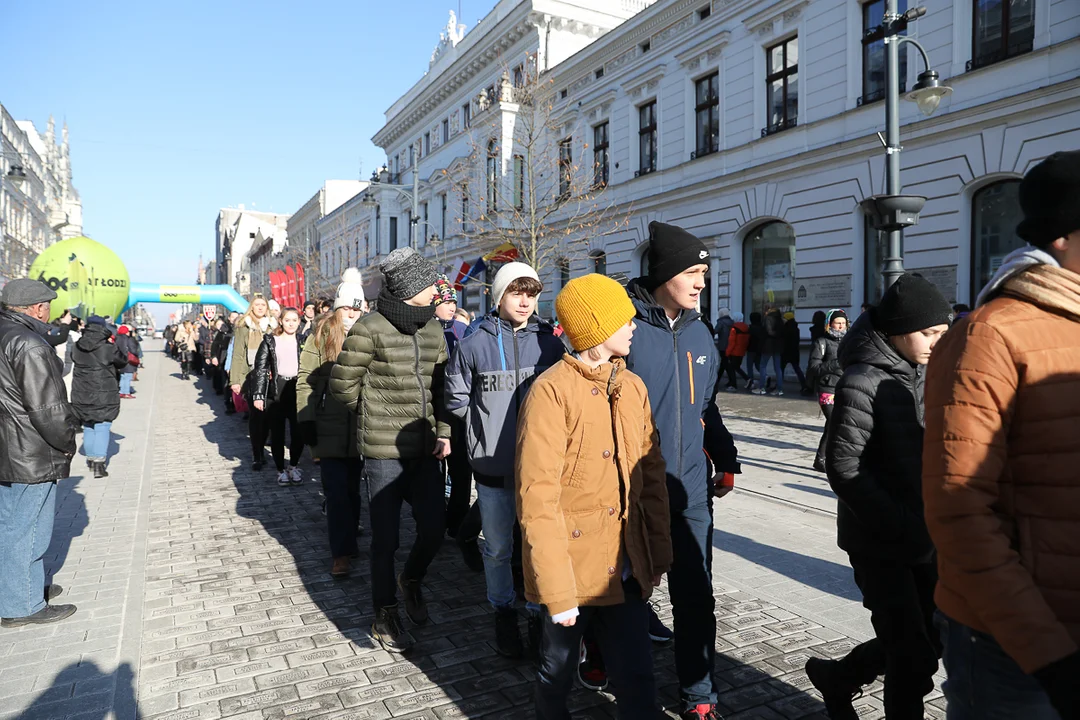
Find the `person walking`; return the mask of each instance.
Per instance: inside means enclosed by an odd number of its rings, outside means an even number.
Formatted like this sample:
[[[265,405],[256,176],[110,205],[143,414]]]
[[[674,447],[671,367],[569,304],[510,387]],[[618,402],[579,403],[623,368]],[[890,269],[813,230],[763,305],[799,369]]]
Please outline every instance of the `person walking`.
[[[517,597],[511,563],[515,550],[520,550],[520,541],[515,541],[517,518],[514,484],[515,439],[519,409],[534,378],[558,362],[565,350],[562,341],[553,334],[553,328],[535,314],[537,298],[544,289],[535,270],[523,262],[509,262],[498,271],[492,285],[492,299],[497,311],[481,319],[477,331],[458,344],[447,371],[446,392],[447,409],[460,420],[460,428],[466,439],[460,443],[475,476],[484,540],[483,560],[488,600],[495,610],[496,651],[502,656],[519,658],[524,650],[514,606]],[[531,647],[539,650],[540,608],[530,607],[529,624]]]
[[[842,660],[809,659],[805,668],[810,681],[821,693],[831,719],[854,720],[853,696],[884,673],[884,713],[889,720],[923,720],[925,695],[931,692],[941,646],[933,625],[933,594],[937,576],[933,546],[924,521],[921,494],[924,368],[953,319],[952,308],[935,286],[919,275],[904,274],[885,292],[880,305],[861,315],[839,346],[839,360],[845,371],[835,387],[835,402],[828,432],[826,466],[829,483],[838,498],[837,545],[849,554],[855,580],[871,617],[875,638],[856,647]]]
[[[232,408],[232,393],[226,393],[227,378],[224,368],[226,355],[232,336],[232,325],[223,318],[218,318],[215,324],[215,330],[211,346],[210,364],[212,369],[212,385],[217,395],[225,395],[226,410]]]
[[[746,389],[757,394],[764,394],[765,382],[764,370],[762,364],[762,354],[767,336],[761,312],[751,312],[749,318],[749,342],[747,348],[746,358],[748,379]],[[755,384],[755,372],[759,377],[760,387]]]
[[[783,395],[783,383],[782,356],[784,348],[784,322],[779,309],[774,308],[767,310],[764,321],[764,333],[761,343],[761,362],[758,369],[759,373],[760,387],[756,389],[756,394],[763,395],[767,393],[773,393],[779,396]],[[775,376],[775,387],[771,390],[768,376],[771,365]]]
[[[783,314],[784,323],[783,328],[783,349],[781,355],[781,365],[778,377],[782,379],[787,367],[791,366],[800,384],[800,391],[802,395],[807,395],[811,392],[801,367],[801,333],[793,312],[788,312]],[[783,395],[782,386],[778,386],[778,394]]]
[[[947,674],[944,690],[949,720],[1022,718],[1026,720],[1075,720],[1080,717],[1080,489],[1077,448],[1080,415],[1080,151],[1055,153],[1033,167],[1019,184],[1019,202],[1024,216],[1015,232],[1029,244],[1011,253],[978,298],[975,310],[938,344],[928,369],[926,392],[927,437],[923,454],[923,489],[927,526],[938,551],[940,576],[935,595]]]
[[[269,316],[267,300],[257,295],[252,301],[244,315],[239,320],[234,330],[233,347],[230,359],[229,375],[232,391],[250,402],[252,388],[248,378],[254,366],[256,355],[265,335],[277,328],[277,321]],[[268,430],[264,412],[251,406],[248,412],[249,434],[252,451],[252,470],[259,471],[265,466],[265,455],[264,451]]]
[[[363,464],[357,444],[358,422],[357,414],[341,403],[328,389],[332,368],[342,350],[346,336],[363,314],[364,294],[362,286],[347,269],[337,289],[333,312],[319,318],[302,350],[296,388],[297,415],[304,440],[319,463],[332,559],[331,576],[339,579],[351,573],[351,559],[359,553],[356,540],[361,516],[361,484]]]
[[[303,313],[301,319],[301,324],[297,334],[298,339],[302,346],[313,332],[315,327],[316,319],[316,303],[312,300],[308,300],[303,307]]]
[[[436,269],[412,248],[397,248],[380,265],[384,280],[375,311],[354,324],[331,372],[329,390],[337,400],[363,418],[357,434],[370,496],[372,597],[375,613],[372,635],[386,651],[398,653],[408,650],[414,642],[402,626],[397,605],[397,589],[401,589],[407,615],[417,626],[427,623],[428,611],[420,585],[441,544],[445,528],[445,476],[439,465],[451,452],[450,433],[444,397],[445,370],[448,358],[442,327],[434,317]],[[401,505],[407,499],[416,523],[416,539],[395,585],[394,556],[398,548]]]
[[[679,714],[686,720],[715,720],[718,691],[714,681],[716,624],[712,576],[713,497],[721,497],[733,487],[735,474],[741,472],[735,444],[720,415],[715,400],[719,358],[711,338],[696,309],[706,282],[710,252],[701,240],[678,226],[654,222],[649,224],[649,275],[630,281],[627,289],[636,311],[637,339],[627,356],[627,368],[640,377],[648,392],[660,438],[670,502],[670,533],[675,556],[668,577],[674,624],[675,665],[679,683]],[[671,633],[652,614],[649,633],[656,640],[671,638]]]
[[[190,375],[195,369],[195,359],[197,355],[197,331],[191,321],[185,320],[178,328],[175,339],[178,349],[181,365],[181,379],[186,380],[190,379]]]
[[[46,322],[56,293],[42,283],[25,277],[7,281],[0,293],[0,423],[0,437],[19,440],[19,452],[0,452],[0,627],[9,628],[57,622],[73,615],[76,605],[49,604],[63,589],[47,582],[43,559],[52,539],[56,499],[56,482],[69,477],[71,460],[76,451],[75,431],[77,423],[64,391],[61,362],[45,337],[50,329]]]
[[[115,342],[120,352],[124,353],[128,363],[120,370],[119,387],[119,398],[124,399],[133,399],[132,380],[138,367],[141,354],[141,349],[138,343],[131,334],[130,326],[123,324],[118,327]]]
[[[734,325],[734,321],[728,308],[720,308],[718,311],[718,319],[713,334],[719,359],[719,367],[718,376],[716,382],[716,388],[719,388],[723,382],[723,378],[727,368],[727,349],[730,341],[731,331]]]
[[[108,477],[107,466],[112,423],[118,416],[120,408],[119,373],[129,365],[128,353],[117,345],[113,334],[101,316],[90,316],[81,337],[75,346],[73,356],[73,382],[71,404],[83,427],[83,447],[88,468],[92,470],[95,478]]]
[[[297,420],[297,381],[301,348],[296,334],[300,325],[299,311],[295,308],[285,308],[280,316],[278,325],[273,332],[265,334],[257,351],[251,381],[252,409],[263,414],[266,428],[269,432],[272,458],[278,473],[278,486],[301,485],[304,480],[298,466],[303,452],[304,442]],[[286,422],[289,426],[289,466],[285,464]]]
[[[536,684],[536,713],[538,720],[562,720],[569,717],[567,702],[582,637],[587,630],[594,635],[610,669],[620,720],[659,718],[648,628],[648,598],[672,563],[672,543],[664,461],[645,383],[625,366],[635,328],[635,308],[618,282],[602,275],[592,274],[571,280],[556,298],[556,311],[575,354],[567,354],[535,380],[524,401],[517,429],[516,500],[522,529],[526,598],[544,608],[543,639]]]
[[[750,328],[744,321],[744,315],[738,311],[731,313],[732,325],[727,344],[725,362],[728,378],[726,388],[727,392],[735,392],[739,389],[737,375],[741,376],[743,380],[749,381],[749,377],[742,368],[743,361],[748,351],[750,340]]]
[[[839,345],[847,331],[848,321],[846,313],[841,309],[833,309],[826,315],[827,328],[824,334],[813,341],[808,367],[808,379],[818,400],[819,406],[825,419],[825,424],[814,461],[813,470],[823,473],[827,472],[825,462],[830,419],[833,411],[836,385],[843,373],[839,358]]]

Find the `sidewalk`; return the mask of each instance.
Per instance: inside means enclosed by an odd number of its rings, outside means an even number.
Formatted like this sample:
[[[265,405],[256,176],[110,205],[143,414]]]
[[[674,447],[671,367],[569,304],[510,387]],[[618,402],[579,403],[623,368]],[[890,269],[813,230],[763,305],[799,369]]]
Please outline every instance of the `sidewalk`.
[[[432,622],[413,631],[419,646],[406,660],[378,650],[367,635],[371,620],[366,539],[350,580],[333,581],[318,483],[279,489],[272,471],[250,472],[248,442],[240,416],[226,417],[207,380],[183,383],[174,362],[148,351],[136,401],[125,401],[114,431],[120,448],[106,480],[72,479],[62,484],[57,526],[48,564],[80,611],[68,621],[44,628],[0,631],[0,718],[167,718],[174,720],[305,718],[425,719],[531,717],[533,668],[495,655],[492,611],[484,600],[483,575],[467,571],[452,542],[447,542],[424,581]],[[801,669],[808,655],[837,657],[868,635],[869,625],[843,555],[835,546],[835,532],[825,480],[806,470],[816,442],[816,406],[804,401],[731,395],[719,399],[746,461],[739,490],[717,504],[714,565],[718,626],[718,680],[722,712],[730,719],[825,717]],[[614,718],[610,695],[577,690],[572,698],[575,718]],[[660,648],[654,656],[663,701],[673,703],[675,677],[671,649]],[[880,682],[857,704],[862,718],[881,718]],[[665,583],[658,594],[661,616],[671,621]],[[412,544],[412,521],[403,522],[402,548]],[[944,717],[939,708],[930,707],[928,717]],[[313,469],[307,460],[301,466],[309,480]]]

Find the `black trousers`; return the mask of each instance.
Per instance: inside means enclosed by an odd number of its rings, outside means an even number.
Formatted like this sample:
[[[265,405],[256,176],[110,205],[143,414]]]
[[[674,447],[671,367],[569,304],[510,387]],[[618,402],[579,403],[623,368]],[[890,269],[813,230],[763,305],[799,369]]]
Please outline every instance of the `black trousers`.
[[[451,422],[452,434],[452,450],[447,459],[448,472],[450,479],[450,495],[447,501],[446,520],[447,532],[455,538],[459,527],[469,511],[472,483],[472,471],[469,463],[465,423],[455,416]]]
[[[711,572],[713,524],[711,502],[671,513],[671,533],[673,562],[668,574],[669,587],[673,618],[674,646],[676,673],[678,677],[681,711],[691,709],[700,704],[716,704],[717,691],[713,680],[716,632],[715,603]]]
[[[574,625],[569,627],[554,624],[546,610],[543,614],[543,634],[536,685],[536,720],[570,720],[567,703],[579,656],[579,644],[587,629],[601,649],[617,704],[617,717],[621,720],[655,720],[661,716],[657,706],[651,642],[648,635],[648,611],[637,582],[632,577],[623,583],[626,600],[618,605],[579,607],[579,614]]]
[[[289,426],[289,465],[295,467],[300,461],[304,447],[303,438],[297,419],[296,404],[296,379],[294,378],[279,386],[277,400],[266,409],[265,416],[270,435],[272,457],[279,472],[285,470],[286,422]]]
[[[818,404],[825,418],[825,424],[816,454],[816,462],[824,463],[827,455],[827,440],[829,425],[834,406],[831,404]]]
[[[266,412],[257,410],[249,398],[249,413],[248,422],[249,434],[252,450],[253,460],[261,460],[264,456],[264,450],[269,429],[269,425],[267,421]]]
[[[884,709],[888,720],[921,720],[924,716],[924,697],[934,689],[933,676],[937,669],[942,649],[939,634],[933,624],[934,606],[933,595],[937,580],[937,569],[935,561],[910,565],[851,555],[855,580],[863,594],[863,604],[869,610],[876,637],[858,646],[838,662],[841,675],[854,689],[871,683],[880,675],[884,675]]]
[[[746,381],[749,377],[742,367],[743,356],[725,356],[725,363],[728,376],[728,386],[733,387],[737,387],[737,374],[741,376]]]
[[[321,457],[320,462],[321,481],[326,504],[326,512],[330,549],[333,557],[346,557],[358,554],[356,535],[361,513],[361,503],[360,482],[363,470],[363,461],[359,458],[337,458]]]
[[[783,373],[789,365],[792,367],[802,388],[806,388],[806,380],[798,360],[782,360],[781,367],[781,373]]]
[[[410,503],[416,527],[416,538],[405,564],[402,575],[408,580],[422,580],[441,546],[445,529],[445,486],[438,460],[433,456],[412,459],[365,459],[363,474],[368,483],[371,536],[371,579],[374,610],[397,604],[394,557],[400,542],[399,535],[402,502]]]

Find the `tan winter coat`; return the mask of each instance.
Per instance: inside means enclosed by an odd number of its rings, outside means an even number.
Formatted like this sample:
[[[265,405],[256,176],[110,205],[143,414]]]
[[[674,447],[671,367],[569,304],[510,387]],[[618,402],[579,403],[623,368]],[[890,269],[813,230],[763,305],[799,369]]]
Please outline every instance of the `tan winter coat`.
[[[935,600],[944,614],[979,631],[990,633],[1025,672],[1031,673],[1077,651],[1080,640],[1080,275],[1040,264],[1006,281],[1002,295],[975,310],[940,341],[931,357],[925,389],[926,423],[923,457],[923,486],[927,524],[938,551],[940,577]]]
[[[626,556],[646,598],[652,591],[651,579],[668,571],[672,560],[669,507],[665,467],[644,383],[619,360],[592,369],[569,354],[540,376],[530,390],[519,414],[516,465],[517,508],[522,530],[526,598],[546,606],[552,615],[580,606],[617,604],[624,601],[621,579]]]

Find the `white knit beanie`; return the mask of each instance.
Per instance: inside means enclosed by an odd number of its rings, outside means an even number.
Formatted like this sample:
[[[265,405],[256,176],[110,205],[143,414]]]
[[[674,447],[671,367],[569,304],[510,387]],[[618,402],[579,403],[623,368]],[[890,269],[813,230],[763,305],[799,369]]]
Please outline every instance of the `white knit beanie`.
[[[506,289],[514,280],[525,277],[531,278],[540,283],[538,275],[534,269],[526,263],[518,262],[510,262],[502,267],[496,275],[492,284],[491,294],[494,301],[494,308],[498,308]]]
[[[343,307],[350,307],[356,309],[362,309],[365,301],[365,295],[362,282],[362,275],[359,269],[350,267],[343,272],[333,305],[333,311]]]

